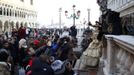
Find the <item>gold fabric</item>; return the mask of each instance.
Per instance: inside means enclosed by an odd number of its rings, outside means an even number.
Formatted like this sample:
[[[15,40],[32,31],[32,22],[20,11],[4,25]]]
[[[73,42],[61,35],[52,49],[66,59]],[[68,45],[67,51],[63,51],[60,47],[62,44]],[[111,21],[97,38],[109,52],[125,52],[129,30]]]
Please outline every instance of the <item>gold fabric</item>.
[[[85,51],[84,51],[82,56],[80,60],[82,65],[89,66],[96,66],[97,65],[99,61],[100,53],[101,42],[98,41],[97,38],[98,33],[96,32],[95,31],[92,38],[93,40]]]

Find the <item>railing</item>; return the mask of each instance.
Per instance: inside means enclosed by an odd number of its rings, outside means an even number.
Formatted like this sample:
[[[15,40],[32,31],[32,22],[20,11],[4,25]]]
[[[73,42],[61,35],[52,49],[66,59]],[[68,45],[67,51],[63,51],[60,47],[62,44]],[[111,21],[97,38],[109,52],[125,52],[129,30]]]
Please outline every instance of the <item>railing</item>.
[[[100,62],[101,64],[100,63],[103,72],[103,75],[134,75],[134,36],[122,35],[118,36],[112,35],[105,35],[105,37],[103,39],[102,53],[102,57],[100,58]],[[102,74],[98,74],[101,75],[102,75]]]

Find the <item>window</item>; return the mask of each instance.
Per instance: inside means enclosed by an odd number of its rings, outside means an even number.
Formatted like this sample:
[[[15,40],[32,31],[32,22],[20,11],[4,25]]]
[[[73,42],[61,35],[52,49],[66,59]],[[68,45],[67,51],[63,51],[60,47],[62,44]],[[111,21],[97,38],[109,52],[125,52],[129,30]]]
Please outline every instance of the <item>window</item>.
[[[7,8],[7,16],[9,16],[9,10]]]
[[[2,7],[0,7],[0,15],[2,15]]]
[[[33,5],[33,0],[30,0],[30,4]]]
[[[4,7],[4,15],[6,15],[6,9]]]
[[[15,11],[15,17],[17,17],[17,11]]]
[[[10,8],[10,16],[12,16],[12,10]]]

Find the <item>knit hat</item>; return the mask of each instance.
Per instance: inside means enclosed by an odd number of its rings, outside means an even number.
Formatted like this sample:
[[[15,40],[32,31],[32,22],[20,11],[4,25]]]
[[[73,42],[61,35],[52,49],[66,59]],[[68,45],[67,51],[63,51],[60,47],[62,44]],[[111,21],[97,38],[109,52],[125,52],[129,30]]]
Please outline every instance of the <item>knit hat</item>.
[[[39,40],[34,40],[34,44],[37,45],[40,43]]]
[[[7,61],[9,54],[6,49],[0,49],[0,61]]]

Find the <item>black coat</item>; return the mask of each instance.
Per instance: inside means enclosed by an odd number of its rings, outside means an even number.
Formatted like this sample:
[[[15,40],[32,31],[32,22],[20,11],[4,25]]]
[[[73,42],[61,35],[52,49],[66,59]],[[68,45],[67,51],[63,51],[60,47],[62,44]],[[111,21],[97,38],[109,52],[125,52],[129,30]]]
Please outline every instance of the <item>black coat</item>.
[[[70,35],[74,37],[76,37],[77,33],[77,29],[73,26],[69,29],[71,30]]]
[[[35,58],[33,61],[32,68],[31,66],[32,70],[32,75],[54,75],[54,71],[53,70],[49,64],[44,62],[39,58]]]

